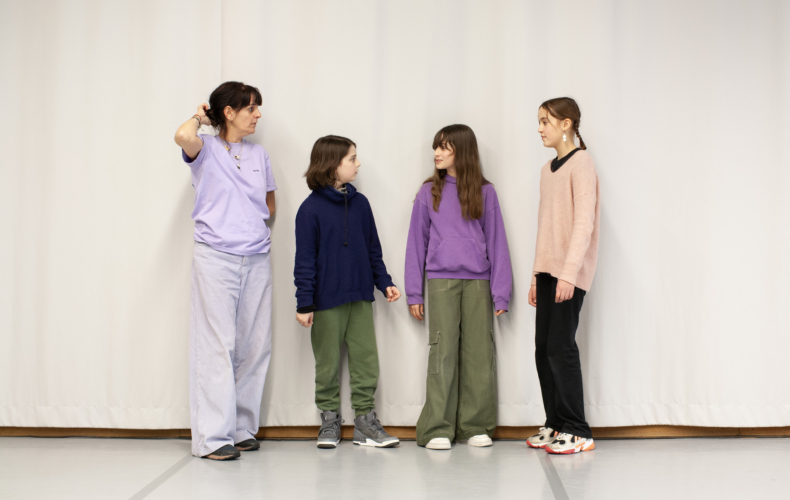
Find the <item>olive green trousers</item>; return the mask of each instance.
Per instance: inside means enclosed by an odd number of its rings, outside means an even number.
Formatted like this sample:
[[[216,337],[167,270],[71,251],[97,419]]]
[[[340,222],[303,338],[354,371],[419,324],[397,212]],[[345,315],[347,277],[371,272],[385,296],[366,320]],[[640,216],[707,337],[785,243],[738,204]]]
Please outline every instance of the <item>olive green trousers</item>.
[[[426,389],[426,401],[417,424],[417,445],[424,446],[435,437],[464,440],[476,435],[486,434],[492,436],[496,427],[497,407],[496,354],[493,333],[493,306],[489,280],[430,279],[428,283],[429,327],[429,340],[430,348]]]
[[[343,342],[347,343],[352,408],[354,408],[356,416],[365,415],[375,408],[375,395],[379,374],[379,365],[371,302],[367,301],[359,301],[345,304],[330,309],[315,312],[311,332],[311,338],[315,361],[315,403],[321,411],[337,411],[340,407],[340,390],[338,377],[339,373],[341,349]]]

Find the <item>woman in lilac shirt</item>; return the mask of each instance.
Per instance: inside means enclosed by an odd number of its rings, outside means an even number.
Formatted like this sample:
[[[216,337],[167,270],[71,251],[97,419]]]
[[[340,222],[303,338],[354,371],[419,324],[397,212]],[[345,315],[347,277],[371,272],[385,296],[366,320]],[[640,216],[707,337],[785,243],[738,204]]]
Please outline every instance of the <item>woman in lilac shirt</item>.
[[[238,458],[241,451],[251,451],[260,448],[255,436],[258,430],[262,394],[271,354],[272,278],[270,256],[270,231],[265,221],[275,213],[275,186],[268,153],[262,146],[248,142],[243,137],[253,134],[261,115],[258,109],[263,100],[257,88],[238,82],[225,82],[212,93],[207,104],[200,104],[196,114],[178,128],[174,139],[182,149],[183,160],[190,166],[195,196],[192,217],[195,223],[191,294],[190,345],[190,405],[193,455],[216,460],[226,460]],[[212,125],[219,135],[196,134],[201,125]]]

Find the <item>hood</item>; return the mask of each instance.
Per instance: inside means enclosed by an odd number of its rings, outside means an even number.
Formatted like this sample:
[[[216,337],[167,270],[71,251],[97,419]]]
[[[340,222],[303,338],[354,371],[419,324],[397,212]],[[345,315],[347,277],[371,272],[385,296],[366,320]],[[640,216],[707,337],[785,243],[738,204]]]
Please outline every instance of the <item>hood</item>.
[[[344,203],[348,199],[350,200],[355,195],[357,191],[351,183],[347,183],[345,186],[348,192],[345,196],[340,192],[330,186],[326,186],[323,188],[316,191],[323,196],[331,201],[338,203]]]

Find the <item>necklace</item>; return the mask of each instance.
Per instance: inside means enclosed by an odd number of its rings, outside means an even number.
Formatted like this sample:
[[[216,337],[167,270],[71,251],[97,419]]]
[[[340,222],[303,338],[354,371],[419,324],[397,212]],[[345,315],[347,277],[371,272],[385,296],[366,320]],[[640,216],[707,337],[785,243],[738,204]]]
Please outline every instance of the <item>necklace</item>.
[[[240,166],[241,156],[243,148],[243,138],[241,144],[240,148],[239,153],[238,155],[233,155],[234,157],[238,162],[236,166],[240,171]],[[227,140],[223,139],[222,139],[225,144],[225,148],[231,155],[230,146],[230,145]]]

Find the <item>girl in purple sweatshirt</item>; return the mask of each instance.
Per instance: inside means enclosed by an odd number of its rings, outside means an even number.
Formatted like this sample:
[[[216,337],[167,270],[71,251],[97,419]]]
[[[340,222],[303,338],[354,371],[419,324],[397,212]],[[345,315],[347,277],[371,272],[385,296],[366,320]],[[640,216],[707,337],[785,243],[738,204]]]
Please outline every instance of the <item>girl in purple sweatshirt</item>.
[[[405,267],[405,288],[411,315],[420,322],[424,316],[424,277],[427,273],[427,294],[431,307],[429,322],[429,343],[430,347],[425,405],[417,423],[417,443],[430,449],[449,449],[453,440],[466,440],[470,446],[491,446],[497,418],[496,358],[492,318],[507,312],[512,290],[511,264],[504,225],[495,189],[482,175],[476,138],[473,131],[466,125],[451,125],[439,130],[433,141],[435,169],[432,177],[426,180],[414,201],[408,238]]]

